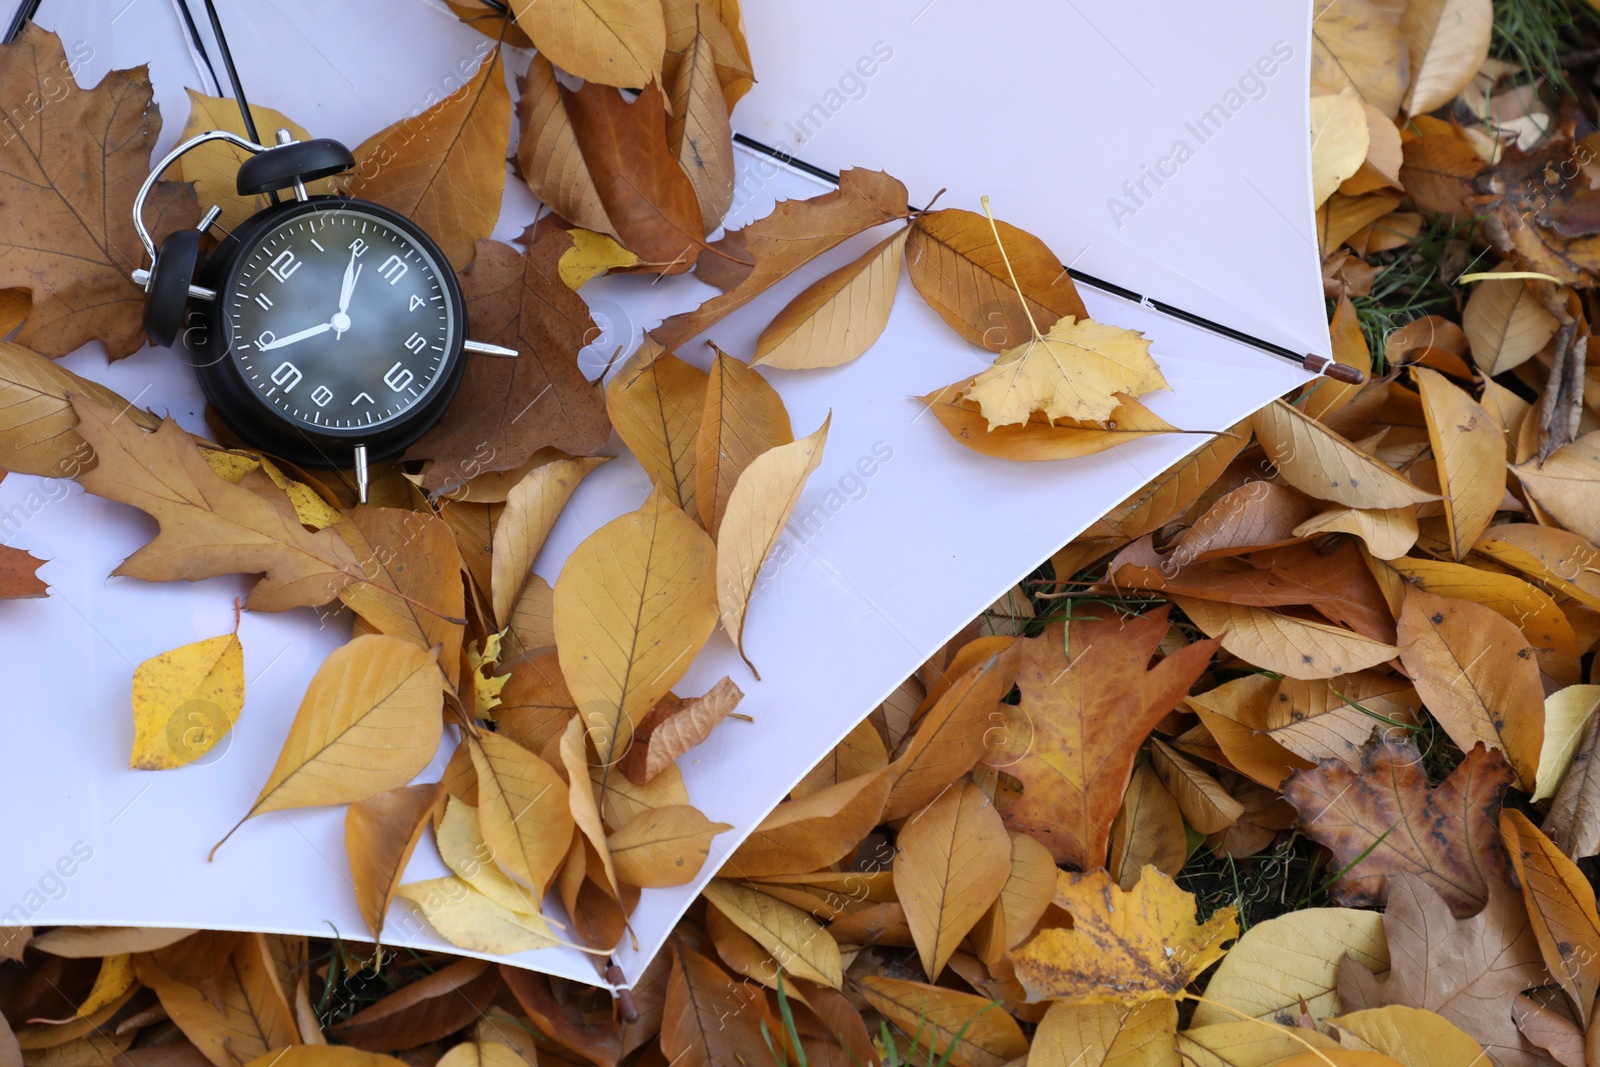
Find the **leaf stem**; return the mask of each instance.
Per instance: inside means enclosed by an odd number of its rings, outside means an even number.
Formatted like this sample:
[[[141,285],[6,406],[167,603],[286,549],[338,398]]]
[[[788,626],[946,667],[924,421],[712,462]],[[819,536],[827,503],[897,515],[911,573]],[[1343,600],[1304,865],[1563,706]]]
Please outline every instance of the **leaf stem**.
[[[1027,299],[1019,285],[1000,237],[995,220],[990,210],[988,194],[981,197],[981,202],[995,240],[1007,269],[1011,282],[1020,300],[1036,339],[1042,339],[1042,335],[1032,314]]]

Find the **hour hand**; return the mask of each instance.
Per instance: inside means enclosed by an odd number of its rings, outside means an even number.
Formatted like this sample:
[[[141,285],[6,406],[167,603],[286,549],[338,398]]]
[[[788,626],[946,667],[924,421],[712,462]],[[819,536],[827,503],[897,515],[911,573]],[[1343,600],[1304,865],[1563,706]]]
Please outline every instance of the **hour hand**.
[[[295,333],[282,338],[276,338],[271,342],[259,347],[259,351],[267,351],[277,349],[326,332],[333,328],[332,323],[324,323]]]

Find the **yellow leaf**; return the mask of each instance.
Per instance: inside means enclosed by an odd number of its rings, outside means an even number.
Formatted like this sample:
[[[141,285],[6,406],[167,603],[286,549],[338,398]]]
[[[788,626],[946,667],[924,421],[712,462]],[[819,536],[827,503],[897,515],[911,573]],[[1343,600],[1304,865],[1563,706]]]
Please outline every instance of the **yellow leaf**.
[[[1462,327],[1469,341],[1473,362],[1486,377],[1496,376],[1523,363],[1544,347],[1560,324],[1521,280],[1509,281],[1491,279],[1477,285],[1462,311]],[[1509,272],[1511,264],[1503,263],[1496,268],[1497,273]]]
[[[692,184],[701,211],[703,231],[708,234],[720,226],[733,200],[735,167],[728,103],[723,94],[715,59],[715,46],[704,31],[696,33],[686,53],[681,58],[669,86],[669,110],[665,140]]]
[[[523,83],[517,111],[521,134],[517,156],[518,170],[536,197],[560,216],[582,229],[573,233],[575,246],[582,247],[581,230],[615,236],[614,228],[601,201],[595,181],[583,157],[551,63],[544,54],[534,54]],[[558,271],[572,289],[578,288],[568,280],[565,253]]]
[[[589,772],[591,783],[600,788],[597,795],[604,823],[611,827],[623,826],[645,810],[676,804],[689,804],[689,796],[680,771],[675,764],[669,766],[643,786],[636,785],[612,768],[591,766]]]
[[[1298,538],[1310,538],[1321,534],[1348,533],[1360,538],[1374,557],[1384,560],[1394,560],[1404,556],[1415,545],[1419,530],[1415,506],[1380,509],[1367,509],[1336,507],[1320,513],[1295,527],[1292,534]]]
[[[832,937],[804,911],[755,890],[721,879],[713,879],[703,890],[704,897],[740,929],[760,943],[792,977],[818,982],[838,989],[842,982],[842,967],[838,946]]]
[[[1571,997],[1581,1024],[1589,1024],[1600,983],[1600,919],[1596,912],[1596,894],[1586,874],[1521,812],[1505,808],[1500,815],[1500,832],[1527,905],[1530,922],[1549,974]]]
[[[135,732],[129,766],[135,770],[164,770],[184,766],[206,754],[234,725],[243,707],[245,692],[243,652],[236,632],[188,644],[143,661],[133,672],[132,699]]]
[[[1073,928],[1048,927],[1012,953],[1018,977],[1031,1000],[1054,999],[1083,1003],[1106,1002],[1135,1003],[1145,999],[1175,998],[1192,979],[1225,954],[1221,944],[1239,935],[1233,907],[1219,908],[1202,926],[1195,923],[1195,899],[1162,873],[1148,867],[1136,887],[1128,893],[1113,884],[1104,869],[1083,874],[1059,873],[1054,903],[1072,914]]]
[[[1390,119],[1396,115],[1408,84],[1409,62],[1406,41],[1393,21],[1369,0],[1316,0],[1312,22],[1312,82],[1337,90],[1351,85],[1365,101]]]
[[[548,890],[570,846],[574,825],[570,812],[566,786],[548,762],[501,735],[488,731],[467,739],[478,783],[478,815],[480,830],[495,863],[539,898]]]
[[[1570,766],[1583,731],[1600,706],[1600,685],[1571,685],[1545,697],[1545,734],[1539,757],[1535,789],[1531,799],[1536,802],[1552,798]]]
[[[1177,595],[1171,598],[1205,634],[1221,638],[1223,647],[1254,665],[1297,679],[1326,678],[1363,670],[1393,658],[1400,649],[1331,625],[1296,618],[1259,608]]]
[[[1043,461],[1068,459],[1098,453],[1127,442],[1156,434],[1182,432],[1134,400],[1120,393],[1110,417],[1102,422],[1064,419],[1053,423],[1036,411],[1024,424],[990,427],[977,403],[960,397],[975,378],[921,397],[947,432],[964,446],[985,455],[1017,461]]]
[[[1065,418],[1100,422],[1112,417],[1119,393],[1135,397],[1168,385],[1149,353],[1149,343],[1137,332],[1067,315],[1056,322],[1047,335],[1030,338],[1021,345],[1001,353],[994,366],[978,374],[963,396],[978,403],[990,427],[1027,423],[1032,412],[1041,410],[1047,419]]]
[[[1492,519],[1505,493],[1505,468],[1504,439],[1485,411],[1458,387],[1436,371],[1417,366],[1414,371],[1418,381],[1430,441],[1444,493],[1444,510],[1455,559],[1462,560]]]
[[[373,634],[358,637],[332,652],[313,677],[277,761],[253,806],[233,829],[254,815],[293,808],[356,802],[407,783],[430,763],[441,741],[444,679],[431,652],[399,638]]]
[[[1314,497],[1356,508],[1394,508],[1439,499],[1413,485],[1398,473],[1280,399],[1256,412],[1250,421],[1261,444],[1286,483]]]
[[[1145,866],[1152,866],[1169,875],[1175,875],[1188,857],[1187,836],[1178,804],[1148,763],[1142,763],[1134,772],[1111,830],[1109,870],[1121,888],[1131,891],[1138,882]]]
[[[1486,1067],[1491,1061],[1480,1044],[1447,1020],[1433,1012],[1406,1005],[1392,1004],[1387,1006],[1328,1018],[1328,1023],[1368,1044],[1378,1053],[1391,1057],[1403,1067]]]
[[[944,793],[908,820],[896,841],[900,849],[893,866],[894,883],[926,975],[935,981],[954,951],[999,896],[1009,874],[1011,848],[1003,822],[987,796],[970,781]]]
[[[358,906],[375,939],[381,937],[385,916],[396,889],[423,831],[429,824],[429,815],[441,795],[440,782],[400,787],[349,805],[345,820],[346,849]]]
[[[606,387],[606,410],[620,438],[670,502],[689,512],[696,513],[696,443],[707,392],[707,374],[647,341],[621,368]]]
[[[1526,524],[1506,524],[1491,527],[1473,548],[1499,563],[1548,584],[1554,592],[1564,594],[1588,608],[1600,610],[1600,550],[1578,535],[1556,528]]]
[[[249,1061],[300,1041],[293,1015],[263,934],[245,934],[227,960],[222,963],[215,1003],[196,988],[166,975],[147,954],[135,957],[134,964],[139,981],[154,990],[169,1018],[215,1067],[235,1067],[240,1061]]]
[[[555,643],[553,618],[554,602],[554,591],[548,582],[537,574],[530,574],[509,614],[505,642],[507,653],[506,663],[546,648],[552,648]]]
[[[773,447],[794,442],[793,429],[782,399],[761,374],[748,365],[713,347],[717,356],[706,384],[704,407],[696,441],[695,498],[702,525],[713,537],[717,536],[737,479],[753,460]]]
[[[437,1062],[436,1067],[529,1067],[529,1061],[507,1044],[497,1041],[483,1041],[467,1040],[452,1046]]]
[[[814,282],[787,304],[760,334],[754,362],[796,371],[838,366],[860,357],[876,342],[887,324],[911,227],[906,225],[869,249],[858,258]]]
[[[1336,94],[1313,96],[1310,102],[1311,155],[1313,176],[1313,206],[1320,206],[1346,180],[1357,172],[1367,157],[1370,141],[1365,108],[1354,88],[1348,86]]]
[[[1178,1035],[1178,1048],[1186,1059],[1186,1067],[1280,1067],[1284,1061],[1301,1053],[1308,1045],[1330,1052],[1340,1049],[1338,1042],[1320,1032],[1287,1025],[1265,1025],[1251,1021],[1236,1021],[1204,1026],[1194,1026]],[[1330,1067],[1319,1061],[1315,1067]]]
[[[628,884],[644,888],[659,888],[686,884],[698,875],[705,862],[714,836],[732,829],[730,824],[712,822],[693,806],[674,805],[650,809],[640,813],[608,838],[605,843],[615,866],[617,878]]]
[[[606,840],[605,829],[589,776],[586,741],[582,720],[574,715],[568,722],[557,747],[568,784],[569,810],[575,825],[593,848],[601,863],[606,882],[614,898],[621,899],[614,862]]]
[[[1028,1042],[1017,1023],[1003,1008],[989,999],[936,986],[870,974],[859,981],[861,996],[907,1036],[917,1035],[917,1048],[927,1047],[930,1058],[948,1056],[948,1062],[959,1067],[1003,1067],[1028,1053]]]
[[[1528,495],[1554,519],[1569,530],[1592,542],[1600,540],[1600,507],[1595,506],[1595,485],[1600,482],[1600,431],[1588,433],[1552,452],[1541,465],[1532,459],[1512,467]]]
[[[513,0],[512,8],[519,26],[526,32],[537,50],[556,66],[580,79],[605,85],[636,88],[661,80],[662,57],[666,47],[666,22],[659,0]]]
[[[756,457],[740,475],[731,495],[717,536],[716,567],[717,602],[722,624],[749,665],[743,644],[746,613],[764,562],[780,536],[810,475],[820,462],[832,415],[813,434],[788,444],[777,446]]]
[[[306,484],[287,478],[277,466],[263,456],[206,448],[202,451],[208,463],[217,474],[233,484],[238,484],[251,470],[263,470],[276,487],[285,490],[302,524],[320,530],[340,521],[341,513]]]
[[[237,192],[236,177],[238,168],[251,154],[218,140],[196,148],[181,158],[178,167],[183,181],[194,183],[196,195],[203,204],[221,207],[220,225],[231,230],[268,205],[268,199],[264,194],[244,196]],[[207,130],[224,130],[243,137],[247,135],[238,103],[230,98],[211,97],[187,88],[191,108],[179,140],[185,140]],[[275,109],[251,104],[250,109],[257,130],[272,143],[273,131],[284,127],[300,142],[312,136],[303,127]],[[307,184],[307,190],[314,195],[333,191],[333,182],[327,179]]]
[[[1411,68],[1410,85],[1404,103],[1405,110],[1413,115],[1424,114],[1448,103],[1467,87],[1487,59],[1495,15],[1489,0],[1415,0],[1406,5],[1400,20],[1400,29],[1408,44]]]
[[[1129,1008],[1116,1004],[1090,1004],[1052,1003],[1035,1034],[1028,1057],[1028,1067],[1058,1067],[1067,1063],[1080,1067],[1181,1067],[1176,1038],[1177,1005],[1170,1001],[1149,1001]]]
[[[540,913],[539,897],[514,881],[493,861],[493,852],[485,841],[480,828],[478,808],[451,795],[447,801],[445,813],[435,829],[435,839],[441,857],[453,874],[499,907],[523,915],[536,915]]]
[[[1005,953],[1028,937],[1049,906],[1053,897],[1056,868],[1055,861],[1046,847],[1027,834],[1010,832],[1009,875],[988,915],[973,930],[971,936],[975,950],[986,965],[992,968],[1004,957]]]
[[[405,884],[398,887],[396,894],[415,905],[439,934],[452,944],[469,951],[502,955],[549,947],[558,944],[544,920],[537,916],[501,907],[460,878],[446,877]]]
[[[1309,769],[1315,763],[1298,757],[1267,732],[1274,699],[1279,689],[1278,681],[1264,674],[1249,674],[1202,693],[1185,697],[1185,703],[1200,719],[1227,760],[1235,769],[1268,788],[1277,789],[1285,778],[1296,769]],[[1123,871],[1136,879],[1139,871],[1136,865]],[[1175,873],[1159,862],[1158,867],[1170,873]],[[1131,883],[1124,883],[1124,888],[1131,888]]]
[[[509,619],[533,564],[561,512],[582,480],[608,457],[557,459],[533,469],[508,493],[504,509],[496,526],[492,554],[492,594],[495,619]]]
[[[553,619],[560,667],[603,769],[602,780],[623,777],[611,770],[629,747],[634,725],[668,693],[685,672],[717,622],[715,552],[710,537],[672,503],[667,491],[658,485],[641,508],[607,523],[579,545],[567,559],[555,587]]]
[[[102,960],[93,985],[83,1001],[76,1010],[75,1018],[81,1019],[86,1018],[120,998],[132,987],[136,980],[130,954],[107,955]]]
[[[569,231],[574,240],[573,246],[561,254],[558,267],[559,276],[570,289],[577,291],[590,280],[615,268],[624,268],[639,265],[638,257],[619,244],[610,235],[580,228]]]
[[[822,869],[848,856],[882,819],[885,803],[897,775],[883,768],[826,787],[777,805],[740,846],[729,865],[742,876],[755,877],[802,873]]]
[[[1151,765],[1164,786],[1177,802],[1186,822],[1200,834],[1217,833],[1236,823],[1245,810],[1243,804],[1227,793],[1213,777],[1197,765],[1184,758],[1158,738],[1152,740]]]
[[[1207,1002],[1197,1003],[1190,1027],[1195,1028],[1224,1024],[1238,1017],[1225,1010],[1227,1006],[1255,1018],[1293,1025],[1300,1015],[1302,998],[1312,1017],[1323,1017],[1338,1006],[1336,993],[1339,965],[1345,954],[1377,974],[1389,969],[1388,950],[1380,913],[1346,908],[1313,908],[1296,911],[1251,926],[1226,955],[1206,987]]]

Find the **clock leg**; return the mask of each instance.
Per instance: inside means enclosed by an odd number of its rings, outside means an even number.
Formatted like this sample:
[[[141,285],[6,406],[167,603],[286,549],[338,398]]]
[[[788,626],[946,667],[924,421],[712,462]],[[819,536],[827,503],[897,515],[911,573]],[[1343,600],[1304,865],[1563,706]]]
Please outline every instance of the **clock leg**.
[[[369,482],[368,457],[367,448],[365,444],[356,446],[354,453],[354,466],[358,495],[358,502],[363,505],[367,503]]]
[[[471,354],[485,355],[508,358],[514,358],[518,356],[517,350],[484,342],[468,340],[463,345],[464,351]]]

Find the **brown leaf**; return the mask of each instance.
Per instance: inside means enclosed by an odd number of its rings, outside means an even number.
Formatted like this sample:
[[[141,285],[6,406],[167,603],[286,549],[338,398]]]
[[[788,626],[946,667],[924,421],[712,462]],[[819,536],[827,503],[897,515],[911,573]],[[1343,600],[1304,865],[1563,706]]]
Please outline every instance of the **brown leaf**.
[[[346,848],[358,906],[374,938],[381,938],[386,912],[423,831],[429,824],[429,815],[443,795],[442,782],[398,787],[350,805],[345,816]]]
[[[0,452],[7,470],[50,478],[73,477],[94,463],[93,451],[75,430],[78,420],[70,401],[71,396],[84,397],[126,416],[147,430],[155,430],[161,420],[96,382],[81,377],[19,345],[0,340]]]
[[[35,571],[44,563],[25,551],[7,546],[0,546],[0,599],[37,598],[47,596],[47,587],[44,581],[36,576]]]
[[[906,217],[910,213],[904,184],[884,173],[856,168],[842,172],[839,190],[808,199],[783,201],[767,216],[710,244],[710,253],[701,257],[698,277],[725,290],[696,309],[669,318],[649,334],[662,347],[673,350],[736,310],[813,258],[872,226]],[[753,267],[741,266],[753,260]]]
[[[926,1047],[933,1056],[948,1056],[948,1062],[963,1067],[1001,1067],[1027,1053],[1028,1043],[1014,1019],[987,998],[917,982],[907,981],[871,974],[859,980],[859,990],[868,1003],[886,1017],[909,1040],[916,1034],[918,1048]]]
[[[1600,745],[1600,715],[1590,717],[1577,742],[1570,766],[1554,796],[1543,826],[1544,830],[1565,854],[1577,860],[1600,853],[1600,759],[1596,750]]]
[[[1409,60],[1406,42],[1395,23],[1385,16],[1381,9],[1367,0],[1318,0],[1314,11],[1312,43],[1312,81],[1335,91],[1352,85],[1361,97],[1386,117],[1395,117],[1409,81]]]
[[[616,236],[582,153],[551,64],[543,54],[534,54],[526,77],[521,83],[521,95],[516,108],[521,135],[516,160],[522,176],[536,197],[561,217],[584,229]]]
[[[840,988],[842,981],[842,962],[836,940],[806,912],[760,891],[720,878],[711,881],[702,891],[707,901],[775,957],[791,976]]]
[[[1485,411],[1463,391],[1435,371],[1420,367],[1415,370],[1427,422],[1428,432],[1444,493],[1444,510],[1455,558],[1461,561],[1492,520],[1505,492],[1505,459],[1503,438]]]
[[[697,877],[705,863],[714,836],[732,829],[730,824],[712,822],[691,805],[656,807],[640,813],[608,838],[606,844],[615,865],[617,876],[622,882],[642,888],[658,888],[685,884]]]
[[[850,855],[885,815],[883,807],[897,776],[885,769],[846,780],[781,804],[768,814],[729,860],[729,870],[743,877],[768,877],[773,875],[798,874],[822,869]]]
[[[371,1051],[397,1051],[414,1048],[453,1034],[487,1011],[501,986],[498,971],[483,960],[461,959],[388,995],[327,1030],[328,1036]]]
[[[452,686],[458,682],[465,612],[461,569],[454,536],[446,523],[432,515],[400,509],[365,506],[350,509],[333,529],[350,548],[366,581],[353,583],[342,591],[339,599],[377,632],[410,640],[426,650],[440,645],[439,662]]]
[[[1389,466],[1383,464],[1280,399],[1257,412],[1250,420],[1261,444],[1285,481],[1315,498],[1360,508],[1391,508],[1437,499],[1435,495],[1418,488]]]
[[[715,538],[738,477],[758,456],[774,447],[794,441],[792,425],[781,397],[757,370],[717,349],[716,358],[706,382],[705,396],[695,447],[694,465],[695,485],[694,497],[702,525]],[[693,377],[676,368],[677,376],[656,380],[660,384],[681,379],[686,382]]]
[[[977,786],[968,781],[950,790],[910,817],[896,840],[900,850],[893,865],[894,883],[918,949],[925,974],[935,981],[953,952],[999,896],[1009,874],[1011,852],[1003,822],[990,801]]]
[[[580,998],[570,995],[557,999],[548,976],[502,963],[500,971],[505,984],[539,1030],[561,1045],[600,1067],[615,1067],[621,1055],[621,1029],[609,1010],[591,1013]],[[593,990],[597,994],[609,1001],[604,992]]]
[[[508,621],[531,568],[562,511],[582,480],[605,461],[605,457],[558,459],[531,470],[508,494],[505,507],[496,526],[492,558],[492,594],[495,619]]]
[[[863,355],[878,339],[888,322],[898,282],[909,227],[902,227],[845,265],[817,280],[788,303],[759,335],[755,362],[790,370],[823,368],[842,365]]]
[[[477,738],[467,737],[478,782],[478,818],[481,832],[496,864],[517,881],[541,896],[550,886],[571,842],[574,827],[566,786],[549,763],[510,740],[492,732],[482,732]]]
[[[1439,786],[1430,788],[1417,747],[1409,740],[1373,739],[1365,749],[1359,773],[1342,762],[1323,760],[1315,770],[1295,772],[1283,785],[1283,795],[1299,811],[1304,832],[1332,850],[1340,876],[1333,888],[1334,899],[1348,906],[1380,904],[1387,900],[1392,876],[1414,874],[1438,891],[1456,916],[1471,915],[1484,906],[1491,883],[1503,883],[1509,869],[1497,825],[1503,795],[1514,774],[1501,755],[1479,744]]]
[[[648,713],[635,728],[633,744],[619,764],[619,770],[637,785],[644,785],[686,752],[706,739],[714,728],[732,712],[744,695],[729,678],[724,677],[702,696],[683,699],[670,694]]]
[[[1122,889],[1131,891],[1138,881],[1145,866],[1152,866],[1170,876],[1176,875],[1188,856],[1187,835],[1178,803],[1148,763],[1144,763],[1135,769],[1110,832],[1110,853],[1107,865],[1113,879]]]
[[[709,388],[708,375],[670,353],[663,354],[651,344],[645,344],[631,356],[606,387],[604,404],[621,440],[669,500],[691,514],[697,514],[697,435],[702,427]]]
[[[1497,881],[1490,885],[1484,909],[1471,918],[1452,917],[1452,907],[1420,878],[1402,874],[1396,878],[1384,918],[1390,959],[1389,973],[1379,978],[1348,956],[1340,966],[1338,990],[1344,1011],[1358,1011],[1398,1004],[1436,1012],[1481,1043],[1497,1065],[1508,1067],[1536,1067],[1543,1062],[1513,1024],[1509,1000],[1526,988],[1543,984],[1547,979],[1536,939],[1521,900]]]
[[[1244,812],[1244,805],[1232,796],[1205,770],[1183,757],[1158,738],[1152,738],[1151,765],[1167,790],[1176,800],[1187,824],[1201,834],[1214,834],[1233,826]]]
[[[509,680],[501,691],[501,703],[493,710],[498,731],[531,752],[543,752],[552,739],[562,734],[570,718],[576,715],[577,707],[561,676],[556,652],[551,649],[512,664]]]
[[[635,87],[660,80],[662,56],[666,48],[665,17],[657,0],[519,0],[511,5],[518,23],[539,51],[560,68],[583,80],[607,86]]]
[[[1074,618],[1064,633],[1061,623],[1048,627],[1042,636],[1023,641],[1017,681],[1022,693],[1020,709],[1031,729],[1032,748],[1006,770],[1023,782],[1023,797],[1005,813],[1009,827],[1030,834],[1049,847],[1057,862],[1088,869],[1104,866],[1110,830],[1132,771],[1135,754],[1153,727],[1180,702],[1218,647],[1215,641],[1198,642],[1169,653],[1153,670],[1146,667],[1169,628],[1164,606],[1145,615],[1125,619],[1103,609],[1091,608]]]
[[[1063,315],[1085,320],[1089,316],[1062,262],[1040,239],[1010,224],[996,220],[1004,255],[986,216],[963,209],[941,209],[916,217],[905,251],[912,282],[931,307],[969,343],[996,353],[1023,343],[1037,330],[1046,333]],[[1026,299],[1026,308],[1016,294],[1005,257]]]
[[[169,1018],[215,1067],[233,1067],[300,1040],[292,1012],[269,953],[265,935],[256,933],[237,938],[237,945],[221,964],[218,1004],[214,1005],[197,989],[168,976],[150,956],[136,956],[134,962],[139,981],[155,991]]]
[[[479,473],[517,469],[541,448],[549,446],[573,455],[592,455],[605,446],[611,433],[602,397],[582,374],[576,359],[593,325],[587,306],[559,277],[559,256],[573,245],[571,236],[553,225],[527,234],[525,254],[502,242],[480,242],[472,269],[461,276],[463,294],[475,339],[518,349],[519,358],[470,357],[459,393],[440,423],[407,451],[406,460],[433,460],[423,475],[422,488],[433,493],[449,491]]]
[[[0,54],[0,96],[27,105],[8,125],[8,138],[0,148],[0,198],[10,224],[0,242],[0,287],[29,289],[32,303],[16,342],[50,356],[65,355],[89,341],[101,339],[114,360],[143,347],[143,294],[128,276],[145,257],[132,223],[131,207],[136,190],[145,179],[161,126],[146,68],[111,72],[92,90],[79,88],[58,36],[30,24]],[[193,221],[199,213],[192,189],[180,183],[158,182],[145,209],[157,236]]]
[[[1569,993],[1582,1024],[1588,1025],[1600,982],[1600,919],[1596,915],[1595,892],[1587,877],[1521,811],[1503,810],[1499,819],[1502,838],[1521,888],[1535,936],[1550,975]]]
[[[1428,132],[1403,144],[1403,164],[1399,175],[1407,192],[1424,211],[1460,215],[1473,214],[1466,202],[1477,195],[1475,180],[1489,168],[1467,140],[1447,126],[1448,132]],[[1490,283],[1504,288],[1506,283]]]
[[[154,434],[90,401],[74,398],[79,433],[95,450],[98,464],[76,476],[88,492],[145,510],[162,525],[157,537],[127,559],[114,573],[152,581],[197,580],[227,573],[265,574],[250,593],[249,607],[271,611],[325,604],[360,575],[358,563],[349,547],[332,530],[306,531],[287,496],[262,473],[253,472],[234,486],[213,471],[190,436],[169,419]]]
[[[511,116],[511,102],[498,49],[492,50],[468,84],[420,114],[408,117],[370,138],[355,151],[357,161],[346,188],[350,195],[375,201],[402,213],[431,235],[452,265],[459,270],[473,261],[476,242],[489,238],[501,211]]]
[[[697,33],[668,85],[671,108],[666,131],[667,144],[692,183],[700,206],[702,233],[710,233],[720,225],[733,200],[735,170],[728,101],[724,98],[715,60],[715,47],[705,33]]]
[[[1525,491],[1534,502],[1564,527],[1592,542],[1600,539],[1600,518],[1595,515],[1593,487],[1600,478],[1600,430],[1586,434],[1554,450],[1542,463],[1532,459],[1512,467]]]
[[[672,1063],[692,1067],[727,1067],[768,1062],[771,1056],[761,1036],[760,1022],[765,1014],[765,999],[759,988],[730,978],[720,967],[673,937],[665,950],[672,963],[662,1021],[661,1051]]]

